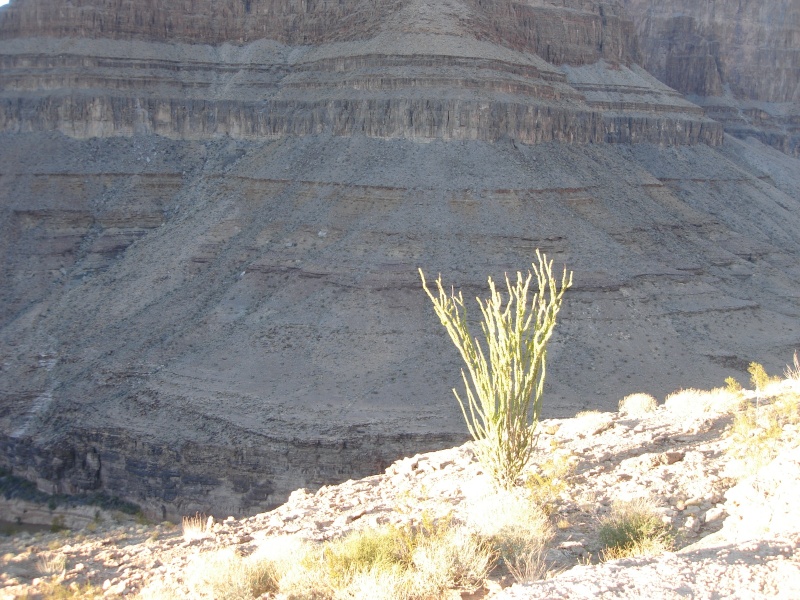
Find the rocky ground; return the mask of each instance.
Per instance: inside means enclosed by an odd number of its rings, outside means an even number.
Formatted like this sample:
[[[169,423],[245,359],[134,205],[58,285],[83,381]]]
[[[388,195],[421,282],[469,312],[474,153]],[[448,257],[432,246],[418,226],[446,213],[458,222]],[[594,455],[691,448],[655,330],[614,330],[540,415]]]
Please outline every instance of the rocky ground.
[[[649,413],[629,403],[628,411],[612,413],[589,412],[574,418],[543,420],[533,468],[544,474],[554,464],[562,465],[562,476],[550,480],[549,495],[542,496],[556,533],[545,555],[549,578],[517,585],[508,577],[490,579],[477,596],[508,599],[553,598],[719,598],[800,597],[800,510],[796,502],[800,484],[800,451],[796,407],[765,443],[758,427],[744,435],[752,441],[744,445],[732,434],[733,410],[748,396],[766,416],[775,398],[800,392],[795,381],[774,384],[766,399],[718,390],[711,392],[689,390],[673,394]],[[56,533],[21,534],[1,539],[2,598],[39,597],[55,585],[65,594],[133,597],[141,588],[161,582],[191,596],[185,585],[185,574],[202,554],[230,547],[245,557],[286,536],[319,541],[336,538],[356,529],[417,521],[422,514],[464,520],[471,509],[486,498],[491,485],[468,444],[447,450],[413,456],[394,463],[382,474],[319,489],[314,493],[300,488],[278,509],[246,519],[203,520],[188,534],[172,523],[144,524],[119,516],[119,522],[99,518],[81,530]],[[675,551],[657,556],[600,562],[603,548],[598,538],[598,523],[615,502],[649,497],[662,517],[676,532]]]

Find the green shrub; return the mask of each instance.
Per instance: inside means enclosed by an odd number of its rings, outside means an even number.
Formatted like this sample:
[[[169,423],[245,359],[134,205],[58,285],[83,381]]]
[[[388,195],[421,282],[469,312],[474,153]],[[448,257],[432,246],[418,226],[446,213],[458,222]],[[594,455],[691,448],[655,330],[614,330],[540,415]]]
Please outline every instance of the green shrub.
[[[763,391],[770,384],[779,381],[779,378],[769,376],[762,365],[756,362],[751,362],[748,368],[748,371],[751,376],[751,383],[757,391]]]
[[[674,537],[670,526],[664,523],[647,500],[639,499],[629,502],[615,503],[610,514],[600,521],[599,535],[600,541],[604,547],[602,555],[603,561],[626,557],[654,555],[672,549]]]
[[[800,395],[790,389],[777,395],[767,398],[754,405],[747,401],[742,404],[733,411],[733,422],[730,429],[731,442],[727,451],[736,461],[740,471],[739,476],[745,477],[756,472],[777,456],[780,451],[791,439],[784,430],[785,425],[797,425],[800,421]]]
[[[436,522],[424,515],[421,523],[402,527],[388,526],[354,532],[342,539],[329,542],[323,546],[322,556],[325,585],[317,585],[332,591],[334,596],[366,598],[416,599],[441,597],[449,589],[458,589],[472,592],[483,584],[494,561],[493,552],[489,545],[462,527],[453,526],[447,518]]]
[[[725,379],[726,389],[729,393],[737,394],[742,391],[742,387],[740,383],[736,379],[730,376]]]
[[[526,478],[525,484],[530,500],[549,515],[555,512],[557,502],[562,493],[566,492],[570,484],[570,479],[577,465],[571,461],[569,453],[554,451],[552,456],[542,462]]]
[[[469,376],[462,370],[466,401],[454,390],[471,435],[477,441],[476,454],[487,472],[500,487],[511,488],[529,461],[536,439],[535,431],[541,408],[541,401],[546,369],[546,346],[551,337],[565,291],[572,285],[572,273],[564,269],[559,286],[553,275],[551,262],[537,250],[537,262],[532,265],[539,290],[528,304],[528,292],[532,277],[530,270],[525,279],[519,271],[513,286],[506,275],[507,300],[498,292],[492,279],[488,278],[491,297],[486,300],[477,299],[482,315],[481,329],[484,341],[483,346],[469,329],[462,293],[445,293],[440,275],[436,282],[438,297],[429,290],[423,273],[420,269],[423,288],[431,300],[436,313],[465,362]]]

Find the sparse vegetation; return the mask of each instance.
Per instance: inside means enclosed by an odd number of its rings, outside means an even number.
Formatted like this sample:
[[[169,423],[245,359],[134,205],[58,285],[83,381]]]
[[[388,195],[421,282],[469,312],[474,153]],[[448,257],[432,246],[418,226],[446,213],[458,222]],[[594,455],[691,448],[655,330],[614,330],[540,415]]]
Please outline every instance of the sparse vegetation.
[[[359,530],[339,539],[317,544],[286,538],[276,540],[275,544],[250,557],[241,557],[232,549],[202,554],[186,569],[184,580],[194,598],[251,599],[267,593],[278,593],[281,597],[326,599],[343,598],[417,600],[442,597],[449,590],[473,591],[484,583],[495,561],[494,551],[488,542],[462,525],[455,525],[448,518],[434,522],[423,514],[422,522],[415,525],[378,527]],[[162,582],[154,582],[142,591],[140,599],[164,600],[181,596]]]
[[[525,485],[531,501],[541,508],[546,514],[552,514],[559,498],[569,487],[569,479],[575,469],[576,465],[569,453],[559,452],[556,445],[551,455],[528,474]]]
[[[365,598],[371,595],[360,595],[359,590],[384,590],[384,598],[422,598],[439,597],[447,589],[475,590],[484,582],[493,563],[493,552],[488,544],[462,526],[454,526],[447,518],[436,522],[424,515],[421,523],[415,526],[408,525],[403,527],[385,526],[381,528],[358,531],[342,539],[328,543],[323,547],[322,556],[327,587],[335,591],[349,590],[347,594]]]
[[[103,597],[103,590],[90,584],[81,585],[75,584],[66,585],[62,583],[52,582],[44,585],[41,595],[36,596],[42,600],[89,600]]]
[[[211,533],[210,529],[213,524],[213,518],[209,517],[208,519],[198,513],[193,516],[183,517],[182,522],[182,528],[183,536],[186,541],[201,539],[208,537]]]
[[[245,558],[237,554],[233,548],[223,550],[199,555],[186,571],[187,586],[195,598],[207,598],[211,600],[239,600],[259,597],[263,594],[277,591],[277,571],[272,561]]]
[[[38,572],[43,576],[49,576],[59,574],[64,572],[66,568],[66,557],[62,554],[58,554],[53,556],[42,556],[37,562],[36,567]]]
[[[466,395],[466,401],[454,390],[471,435],[478,442],[476,452],[485,469],[500,487],[510,490],[528,463],[535,443],[546,370],[546,348],[552,334],[565,292],[572,284],[572,274],[564,268],[560,283],[553,277],[552,262],[537,250],[537,262],[532,265],[538,289],[529,305],[528,293],[532,278],[530,270],[525,278],[519,271],[514,285],[506,275],[507,300],[498,292],[492,279],[488,279],[491,296],[486,300],[477,299],[482,315],[481,329],[484,340],[483,346],[469,329],[466,307],[461,293],[445,293],[440,275],[436,282],[438,295],[434,295],[428,288],[423,272],[419,270],[423,287],[433,304],[436,313],[465,362],[469,376],[461,369]]]
[[[640,417],[657,410],[657,400],[652,396],[645,393],[635,393],[624,397],[619,403],[619,410],[620,414],[633,417]]]
[[[663,405],[670,411],[681,415],[699,417],[708,412],[714,412],[725,413],[741,403],[741,392],[731,392],[727,389],[722,387],[709,390],[686,389],[677,391],[667,396]]]
[[[599,537],[604,549],[601,554],[602,561],[635,556],[651,556],[670,550],[674,543],[674,536],[670,527],[663,522],[650,502],[644,499],[638,499],[633,501],[616,503],[612,506],[611,513],[600,521]]]
[[[764,391],[770,384],[779,382],[780,378],[769,376],[762,365],[756,362],[751,362],[748,368],[751,378],[751,382],[757,392],[760,393]]]
[[[528,581],[541,578],[547,573],[547,566],[544,560],[544,549],[553,536],[553,530],[547,515],[530,497],[524,489],[502,490],[486,496],[473,504],[470,508],[469,524],[477,531],[480,536],[491,544],[500,559],[500,564],[519,581]]]
[[[800,360],[796,351],[795,351],[793,355],[793,364],[786,367],[784,374],[787,380],[794,382],[800,382]]]
[[[730,376],[725,379],[726,389],[729,393],[736,394],[740,393],[742,391],[742,387],[740,383],[734,377]]]
[[[786,389],[773,396],[765,398],[754,405],[750,402],[746,402],[733,412],[733,423],[730,430],[731,440],[729,451],[738,461],[741,476],[746,476],[753,473],[773,459],[785,444],[785,426],[800,424],[800,396],[796,391]]]
[[[58,515],[53,518],[51,522],[50,531],[54,533],[66,530],[65,521],[64,517],[62,515]]]

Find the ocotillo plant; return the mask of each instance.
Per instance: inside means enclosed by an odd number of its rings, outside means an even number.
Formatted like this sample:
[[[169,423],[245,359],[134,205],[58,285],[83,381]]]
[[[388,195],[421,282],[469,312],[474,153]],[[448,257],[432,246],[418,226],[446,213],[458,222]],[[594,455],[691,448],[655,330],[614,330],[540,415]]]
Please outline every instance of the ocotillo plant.
[[[559,286],[552,273],[552,262],[537,250],[537,263],[532,264],[539,290],[528,303],[528,292],[533,275],[529,270],[525,279],[519,271],[514,286],[506,274],[507,300],[497,290],[491,276],[488,280],[491,296],[485,300],[476,298],[482,314],[483,345],[470,331],[467,320],[467,312],[461,292],[445,293],[440,274],[436,282],[438,297],[429,290],[423,271],[419,270],[423,287],[432,302],[436,313],[465,362],[467,371],[461,370],[467,401],[453,388],[471,435],[476,442],[476,453],[484,468],[501,488],[511,488],[528,463],[535,445],[546,371],[546,348],[552,334],[565,291],[572,285],[572,273],[564,269]]]

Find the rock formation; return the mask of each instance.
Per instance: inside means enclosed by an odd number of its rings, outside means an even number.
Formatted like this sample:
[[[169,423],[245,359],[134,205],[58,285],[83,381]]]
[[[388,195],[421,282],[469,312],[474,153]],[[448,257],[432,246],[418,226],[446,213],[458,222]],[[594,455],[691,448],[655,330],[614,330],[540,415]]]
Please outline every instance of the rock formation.
[[[800,4],[797,0],[717,2],[699,2],[692,0],[655,1],[651,0],[622,0],[623,4],[635,22],[642,50],[643,66],[667,85],[686,94],[691,101],[705,108],[709,116],[724,124],[727,131],[739,137],[753,136],[794,156],[800,155],[800,40]]]
[[[542,422],[542,437],[531,466],[545,482],[538,498],[547,505],[554,534],[545,549],[545,561],[554,577],[519,584],[496,568],[479,595],[492,600],[651,598],[775,598],[792,600],[800,594],[800,432],[797,425],[798,380],[781,382],[760,398],[761,411],[790,398],[794,411],[780,410],[779,434],[753,430],[747,460],[743,466],[730,428],[731,414],[746,398],[741,394],[688,390],[671,396],[663,405],[639,411],[597,413]],[[216,566],[218,579],[224,579],[223,564],[203,560],[223,550],[256,559],[291,556],[295,566],[300,563],[297,540],[324,542],[366,529],[417,524],[425,517],[480,530],[508,509],[509,495],[497,495],[469,445],[408,457],[369,477],[311,491],[299,488],[276,510],[246,518],[225,517],[188,528],[184,535],[171,523],[150,526],[104,519],[68,538],[63,533],[0,539],[0,583],[11,598],[41,593],[54,578],[65,587],[93,585],[111,594],[133,594],[145,588],[144,598],[192,597],[192,570],[199,565]],[[672,552],[601,562],[603,547],[598,525],[616,503],[646,499],[670,530],[676,541]],[[62,559],[65,571],[46,578],[35,564]],[[61,508],[49,518],[70,514]],[[374,599],[374,593],[353,596]],[[559,481],[547,480],[556,472]]]
[[[662,396],[681,384],[710,386],[760,360],[774,372],[800,343],[797,324],[800,240],[800,176],[796,160],[754,140],[723,139],[723,126],[642,68],[632,22],[615,2],[587,0],[491,1],[210,1],[14,0],[0,11],[0,395],[0,463],[49,491],[70,493],[102,489],[139,503],[152,515],[172,518],[198,510],[240,515],[277,505],[292,490],[374,473],[405,453],[448,446],[466,437],[450,388],[459,384],[457,358],[420,290],[417,266],[474,295],[484,291],[487,277],[527,268],[537,247],[576,272],[549,355],[546,415],[559,416],[616,402],[619,395],[642,390]]]

